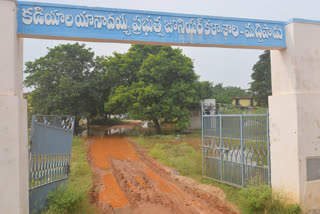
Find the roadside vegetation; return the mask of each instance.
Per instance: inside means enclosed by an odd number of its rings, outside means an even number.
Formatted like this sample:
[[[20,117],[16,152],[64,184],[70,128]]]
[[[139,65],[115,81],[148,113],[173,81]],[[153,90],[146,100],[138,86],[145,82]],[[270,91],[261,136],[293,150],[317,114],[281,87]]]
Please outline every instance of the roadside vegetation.
[[[176,135],[158,135],[131,137],[137,145],[147,150],[150,156],[158,160],[163,164],[171,167],[177,170],[181,174],[189,177],[201,183],[213,185],[221,188],[225,192],[228,201],[236,205],[241,212],[247,214],[296,214],[301,213],[301,207],[297,204],[288,204],[285,198],[279,193],[273,193],[271,188],[269,186],[263,185],[258,186],[253,183],[249,187],[242,189],[234,187],[224,184],[202,177],[201,164],[202,166],[201,143],[200,135],[196,141],[195,139],[199,133],[191,135],[182,135],[177,139]]]
[[[276,193],[272,191],[271,187],[264,185],[257,185],[251,184],[250,186],[239,191],[239,204],[240,208],[244,213],[253,214],[257,213],[258,214],[262,214],[266,213],[271,214],[298,214],[302,212],[299,204],[289,204],[284,196],[281,195],[281,193]]]
[[[48,200],[48,207],[44,214],[92,214],[96,213],[95,207],[90,203],[89,196],[89,192],[93,185],[93,176],[91,168],[86,158],[86,154],[87,152],[84,139],[78,137],[74,137],[72,147],[71,164],[69,177],[67,185],[61,186],[56,190],[50,193]]]

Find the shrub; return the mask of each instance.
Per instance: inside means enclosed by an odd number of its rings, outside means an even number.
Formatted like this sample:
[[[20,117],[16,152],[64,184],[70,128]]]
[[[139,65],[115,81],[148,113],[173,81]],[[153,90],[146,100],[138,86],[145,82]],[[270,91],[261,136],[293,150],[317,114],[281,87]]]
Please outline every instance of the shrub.
[[[48,204],[49,208],[47,212],[48,214],[65,213],[76,213],[76,212],[83,200],[85,196],[82,192],[76,191],[67,186],[60,186],[54,191],[49,194],[48,199]]]
[[[240,207],[244,213],[253,214],[292,214],[296,214],[301,213],[301,207],[297,204],[287,204],[285,198],[278,193],[274,193],[270,187],[266,185],[251,185],[247,188],[245,188],[240,191]]]

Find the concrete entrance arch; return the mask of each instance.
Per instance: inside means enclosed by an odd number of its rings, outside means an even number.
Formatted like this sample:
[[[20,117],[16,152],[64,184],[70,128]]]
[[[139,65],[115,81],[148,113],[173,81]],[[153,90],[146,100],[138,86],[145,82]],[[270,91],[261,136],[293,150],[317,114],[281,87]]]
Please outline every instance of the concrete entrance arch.
[[[270,49],[272,62],[272,85],[273,95],[269,97],[270,119],[271,167],[271,177],[272,187],[285,192],[296,202],[301,202],[304,210],[308,211],[320,209],[320,74],[320,22],[296,19],[291,20],[287,23],[282,22],[192,15],[139,11],[71,6],[21,2],[17,4],[15,0],[0,0],[0,135],[0,168],[1,172],[0,183],[0,206],[2,211],[6,213],[28,213],[28,174],[27,123],[26,102],[23,98],[23,38],[39,38],[102,42],[112,42],[210,47]]]

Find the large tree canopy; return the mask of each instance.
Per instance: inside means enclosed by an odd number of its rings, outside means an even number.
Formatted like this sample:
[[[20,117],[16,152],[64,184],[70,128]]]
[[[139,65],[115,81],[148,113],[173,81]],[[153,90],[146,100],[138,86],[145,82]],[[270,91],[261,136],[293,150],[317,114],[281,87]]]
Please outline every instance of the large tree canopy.
[[[254,96],[259,106],[267,106],[268,104],[268,96],[272,95],[271,82],[271,68],[270,55],[270,51],[266,50],[268,51],[264,51],[264,53],[259,56],[259,59],[257,63],[253,66],[253,72],[251,76],[253,81],[252,80],[250,90]]]
[[[136,80],[132,84],[128,83],[118,87],[106,103],[105,109],[114,111],[118,108],[118,113],[123,113],[128,112],[133,118],[153,121],[159,134],[161,131],[159,120],[161,119],[175,121],[177,125],[180,129],[187,127],[191,115],[188,108],[200,101],[196,89],[198,82],[198,78],[193,69],[193,63],[191,59],[182,54],[181,50],[166,46],[151,46],[133,45],[124,56],[128,62],[132,62],[141,63],[135,65]],[[106,75],[110,75],[109,69]]]
[[[100,63],[100,58],[94,59],[94,54],[90,49],[86,49],[84,45],[76,44],[63,44],[49,49],[48,54],[32,62],[27,62],[25,72],[28,75],[24,82],[25,86],[34,88],[31,94],[31,100],[34,113],[47,114],[72,115],[76,116],[77,121],[82,117],[90,117],[95,115],[102,111],[104,107],[104,103],[99,100],[103,100],[104,88],[100,87],[104,76],[103,69],[95,69],[95,64]]]

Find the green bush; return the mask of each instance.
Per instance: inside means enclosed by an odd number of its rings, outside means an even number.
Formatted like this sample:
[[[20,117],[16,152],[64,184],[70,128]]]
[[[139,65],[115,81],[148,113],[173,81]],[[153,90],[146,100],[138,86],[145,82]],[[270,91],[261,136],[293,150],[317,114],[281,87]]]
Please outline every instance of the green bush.
[[[251,185],[247,188],[245,188],[240,191],[240,208],[244,213],[253,214],[296,214],[301,213],[301,207],[297,204],[287,204],[285,198],[278,193],[274,193],[270,187],[266,185]]]
[[[76,213],[76,212],[78,208],[81,204],[85,196],[82,192],[76,191],[67,186],[61,186],[49,194],[48,199],[49,205],[48,203],[49,208],[47,212],[47,214],[70,213]]]

